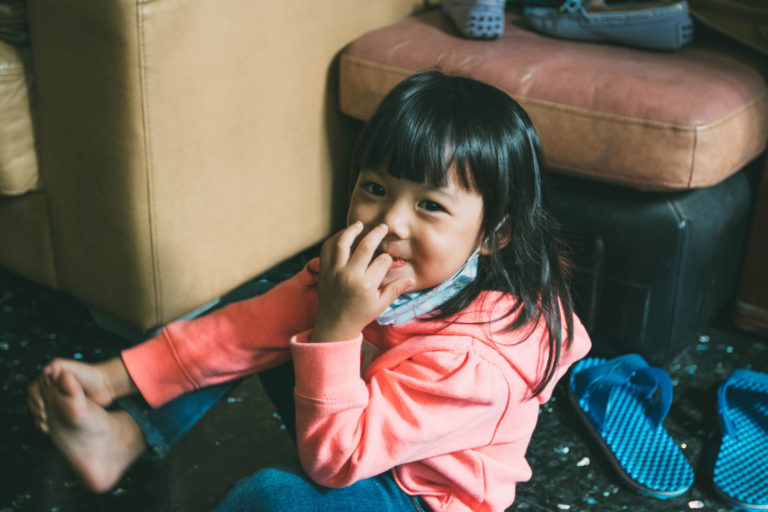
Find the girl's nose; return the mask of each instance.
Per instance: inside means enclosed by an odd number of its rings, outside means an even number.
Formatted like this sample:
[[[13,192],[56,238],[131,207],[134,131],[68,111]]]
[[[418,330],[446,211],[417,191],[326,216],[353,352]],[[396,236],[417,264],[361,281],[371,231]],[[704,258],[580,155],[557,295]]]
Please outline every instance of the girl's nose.
[[[408,237],[410,212],[407,205],[399,202],[394,203],[389,205],[383,213],[381,222],[386,223],[389,229],[389,233],[399,238],[404,239]]]

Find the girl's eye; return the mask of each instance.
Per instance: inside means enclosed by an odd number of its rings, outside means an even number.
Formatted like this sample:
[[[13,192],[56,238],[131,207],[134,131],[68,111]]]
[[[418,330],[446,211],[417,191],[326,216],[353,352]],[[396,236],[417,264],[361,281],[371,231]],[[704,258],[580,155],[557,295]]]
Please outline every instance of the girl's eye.
[[[435,202],[428,200],[423,200],[419,202],[418,206],[428,211],[436,212],[443,211],[447,211],[441,205]]]
[[[362,186],[367,192],[375,196],[385,196],[385,189],[380,185],[376,183],[372,182],[365,182]]]

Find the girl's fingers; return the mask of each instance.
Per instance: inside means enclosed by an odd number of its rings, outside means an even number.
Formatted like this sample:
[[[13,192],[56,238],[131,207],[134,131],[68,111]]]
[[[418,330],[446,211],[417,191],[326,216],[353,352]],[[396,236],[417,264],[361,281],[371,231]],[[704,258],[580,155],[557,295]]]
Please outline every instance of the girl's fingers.
[[[349,259],[352,246],[356,238],[359,236],[363,229],[363,224],[358,221],[349,226],[340,232],[340,236],[336,243],[337,253],[337,261],[341,264],[345,264]]]
[[[359,242],[355,250],[349,258],[349,264],[355,266],[364,271],[370,264],[376,250],[388,232],[388,228],[386,224],[379,224],[366,234]]]
[[[358,221],[345,228],[329,239],[323,246],[322,251],[326,261],[333,266],[343,266],[349,259],[354,240],[358,237],[363,228],[362,223]]]
[[[382,301],[389,305],[399,296],[411,289],[415,283],[411,278],[403,277],[392,282],[385,286],[381,293]]]
[[[392,264],[392,257],[388,254],[384,253],[375,257],[368,267],[365,273],[369,281],[374,284],[378,288]]]

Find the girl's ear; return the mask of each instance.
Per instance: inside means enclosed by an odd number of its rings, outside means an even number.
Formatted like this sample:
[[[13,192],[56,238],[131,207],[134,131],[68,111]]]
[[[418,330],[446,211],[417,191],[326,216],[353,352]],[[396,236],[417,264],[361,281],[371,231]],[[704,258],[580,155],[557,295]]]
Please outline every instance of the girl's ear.
[[[498,250],[504,249],[511,239],[511,224],[507,221],[503,221],[501,225],[496,230],[496,234],[498,246]],[[489,242],[489,238],[487,236],[481,245],[479,253],[482,255],[487,256],[493,253],[494,249]]]

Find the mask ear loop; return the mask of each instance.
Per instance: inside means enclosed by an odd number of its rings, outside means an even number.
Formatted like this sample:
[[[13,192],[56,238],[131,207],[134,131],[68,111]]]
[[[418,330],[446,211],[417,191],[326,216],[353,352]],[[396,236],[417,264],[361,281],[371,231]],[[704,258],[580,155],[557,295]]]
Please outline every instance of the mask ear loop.
[[[494,227],[491,234],[486,236],[483,241],[475,252],[475,253],[479,252],[484,245],[487,246],[489,243],[492,235],[498,232],[502,228],[509,218],[509,213]]]

